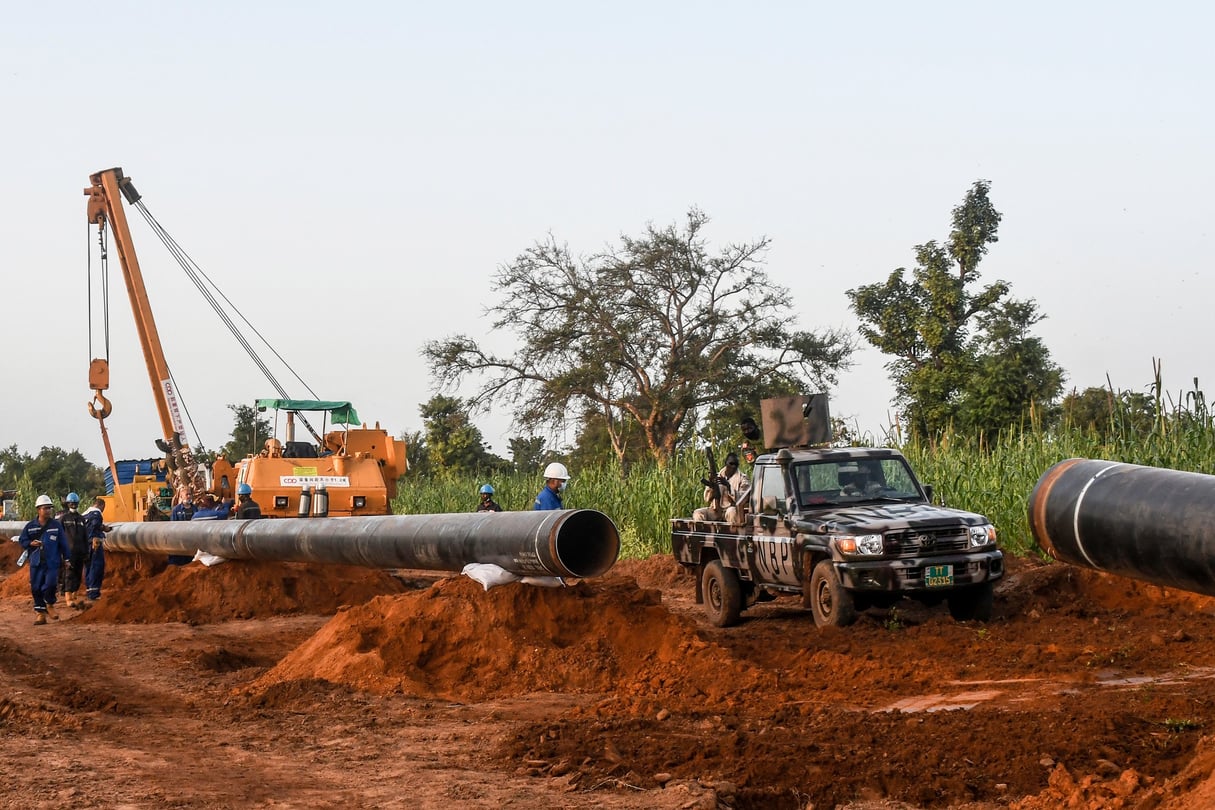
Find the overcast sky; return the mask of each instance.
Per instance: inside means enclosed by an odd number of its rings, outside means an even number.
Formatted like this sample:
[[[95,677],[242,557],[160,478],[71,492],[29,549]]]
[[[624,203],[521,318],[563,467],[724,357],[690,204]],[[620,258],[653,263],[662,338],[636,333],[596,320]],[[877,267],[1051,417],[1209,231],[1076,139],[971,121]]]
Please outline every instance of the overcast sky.
[[[0,442],[33,454],[52,444],[105,463],[98,425],[87,413],[89,358],[106,354],[95,309],[91,354],[86,273],[92,243],[82,190],[92,172],[118,165],[132,178],[150,212],[322,397],[352,400],[362,417],[397,433],[422,427],[417,407],[434,393],[419,351],[425,340],[462,332],[503,352],[510,336],[489,332],[493,272],[549,232],[578,254],[592,254],[624,234],[681,221],[691,205],[708,212],[710,247],[768,236],[771,279],[791,289],[801,327],[853,327],[844,291],[913,265],[913,246],[949,235],[950,212],[977,178],[991,181],[991,200],[1005,218],[981,270],[983,282],[1004,279],[1048,317],[1037,329],[1074,388],[1103,385],[1146,391],[1156,357],[1173,394],[1215,380],[1210,334],[1215,70],[1212,6],[1201,3],[748,3],[219,2],[24,3],[7,9],[0,31],[0,140],[6,161],[0,204],[5,402],[0,408]],[[275,394],[136,213],[131,213],[134,237],[169,363],[193,420],[192,440],[216,448],[229,439],[232,405]],[[152,457],[159,426],[115,255],[110,306],[111,438],[118,458]],[[832,412],[877,435],[889,423],[891,390],[880,354],[866,348],[832,394]],[[475,419],[496,452],[507,455],[510,415],[501,410]]]

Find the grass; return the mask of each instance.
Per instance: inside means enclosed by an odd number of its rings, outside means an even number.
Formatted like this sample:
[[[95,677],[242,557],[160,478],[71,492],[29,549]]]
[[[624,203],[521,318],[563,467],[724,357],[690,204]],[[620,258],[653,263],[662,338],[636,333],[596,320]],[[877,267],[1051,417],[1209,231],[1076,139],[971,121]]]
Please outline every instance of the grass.
[[[1167,718],[1163,724],[1171,733],[1180,733],[1201,728],[1203,724],[1200,720],[1189,718]]]

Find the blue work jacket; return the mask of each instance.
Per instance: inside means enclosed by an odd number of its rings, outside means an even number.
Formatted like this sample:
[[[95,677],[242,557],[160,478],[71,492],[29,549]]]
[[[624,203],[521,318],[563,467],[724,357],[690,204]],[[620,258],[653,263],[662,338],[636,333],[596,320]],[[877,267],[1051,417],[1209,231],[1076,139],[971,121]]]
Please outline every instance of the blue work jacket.
[[[56,519],[52,518],[44,525],[40,525],[37,519],[31,520],[23,529],[19,537],[21,547],[30,552],[28,560],[31,569],[45,565],[53,569],[58,569],[67,551],[67,538],[63,525]],[[31,548],[30,543],[35,540],[41,540],[41,547]]]

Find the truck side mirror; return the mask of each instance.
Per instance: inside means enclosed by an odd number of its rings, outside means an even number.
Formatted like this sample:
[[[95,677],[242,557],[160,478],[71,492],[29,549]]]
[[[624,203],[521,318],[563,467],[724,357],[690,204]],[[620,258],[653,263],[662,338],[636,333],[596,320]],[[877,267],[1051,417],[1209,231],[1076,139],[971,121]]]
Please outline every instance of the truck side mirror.
[[[931,503],[935,502],[934,501],[934,490],[933,486],[929,484],[925,484],[923,487],[927,500]]]

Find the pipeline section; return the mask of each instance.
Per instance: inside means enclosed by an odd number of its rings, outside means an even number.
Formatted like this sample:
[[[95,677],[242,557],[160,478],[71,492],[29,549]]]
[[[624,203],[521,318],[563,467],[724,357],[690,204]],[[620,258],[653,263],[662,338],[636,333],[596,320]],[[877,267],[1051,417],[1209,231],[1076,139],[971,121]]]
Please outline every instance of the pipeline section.
[[[1215,476],[1101,460],[1071,459],[1053,465],[1042,475],[1031,493],[1028,508],[1031,531],[1038,544],[1054,557],[1068,563],[1215,597]]]
[[[459,571],[468,563],[491,563],[520,576],[594,577],[603,574],[616,562],[620,548],[619,534],[612,520],[600,511],[583,510],[348,517],[165,522],[129,522],[115,525],[104,541],[108,550],[193,555],[197,549],[229,559],[269,560],[357,565],[372,568]]]
[[[8,536],[14,540],[18,537],[28,521],[0,521],[0,535]]]

